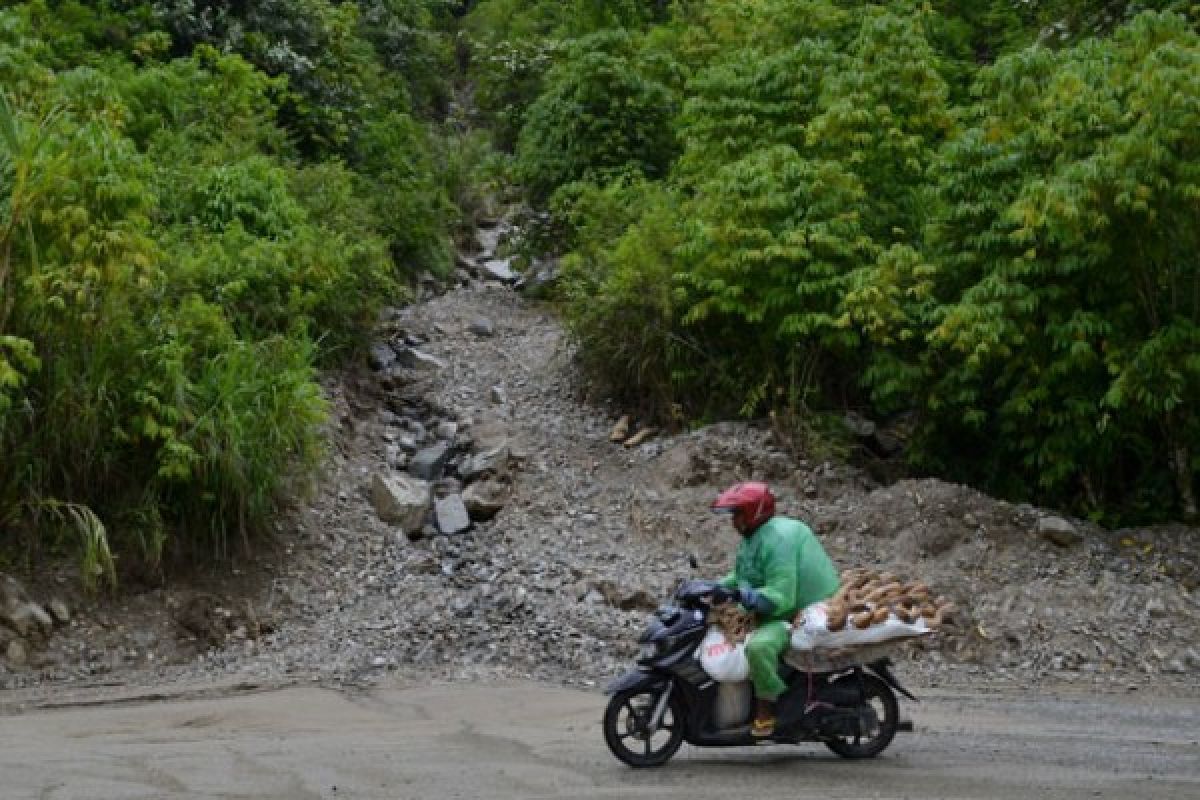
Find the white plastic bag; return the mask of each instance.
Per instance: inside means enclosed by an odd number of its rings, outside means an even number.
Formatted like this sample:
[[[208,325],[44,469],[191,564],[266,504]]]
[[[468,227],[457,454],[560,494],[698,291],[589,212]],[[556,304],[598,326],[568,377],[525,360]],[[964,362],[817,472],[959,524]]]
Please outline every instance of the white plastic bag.
[[[821,601],[804,609],[802,617],[798,618],[792,632],[791,641],[792,650],[809,651],[853,647],[928,635],[931,630],[922,618],[913,623],[904,623],[892,613],[884,622],[859,630],[848,623],[841,631],[829,631],[827,625],[827,604]]]
[[[746,680],[749,673],[748,661],[745,656],[743,644],[732,644],[722,630],[715,626],[711,626],[699,647],[699,659],[705,672],[716,681],[725,682],[737,682]]]

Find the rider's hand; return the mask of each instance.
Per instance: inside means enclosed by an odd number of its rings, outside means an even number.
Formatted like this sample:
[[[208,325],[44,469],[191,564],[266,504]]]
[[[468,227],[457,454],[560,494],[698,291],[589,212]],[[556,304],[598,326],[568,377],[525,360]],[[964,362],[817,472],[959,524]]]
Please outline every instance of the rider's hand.
[[[761,614],[769,614],[773,612],[774,608],[774,604],[765,596],[760,592],[756,590],[747,588],[743,589],[738,592],[738,601],[743,607]]]
[[[736,588],[730,588],[717,586],[710,595],[710,601],[713,606],[728,604],[730,602],[740,602],[741,592]]]

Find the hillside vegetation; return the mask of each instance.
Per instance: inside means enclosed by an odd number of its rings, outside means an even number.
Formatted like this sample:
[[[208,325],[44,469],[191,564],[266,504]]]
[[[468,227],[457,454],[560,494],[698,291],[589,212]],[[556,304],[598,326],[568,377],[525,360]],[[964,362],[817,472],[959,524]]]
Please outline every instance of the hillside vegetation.
[[[261,529],[281,496],[294,490],[320,457],[326,411],[317,372],[360,355],[382,304],[399,296],[410,275],[447,272],[473,146],[460,138],[443,139],[435,127],[449,106],[452,5],[438,0],[195,2],[61,2],[5,3],[0,15],[0,454],[0,533],[10,556],[83,549],[88,582],[115,578],[114,555],[132,570],[154,569],[165,553],[206,558],[226,554],[231,541]]]
[[[505,166],[538,212],[524,247],[561,255],[560,301],[589,376],[619,400],[677,427],[733,415],[768,416],[798,437],[823,436],[847,409],[908,431],[911,467],[1019,499],[1055,504],[1107,522],[1195,518],[1200,452],[1200,8],[1191,2],[834,2],[830,0],[293,0],[37,1],[0,3],[0,564],[52,554],[81,555],[89,585],[159,570],[165,558],[220,559],[268,525],[281,500],[298,494],[322,458],[328,414],[319,376],[361,359],[383,304],[404,299],[415,275],[450,275],[456,238],[470,230],[483,202],[481,182]]]
[[[1200,72],[1200,7],[1186,2],[863,3],[822,0],[708,0],[704,2],[523,2],[478,2],[467,21],[490,55],[474,63],[477,100],[534,202],[552,211],[565,277],[561,299],[590,374],[629,405],[674,421],[772,413],[780,426],[802,435],[848,409],[885,423],[900,419],[911,436],[907,453],[917,470],[981,486],[1004,497],[1050,503],[1108,522],[1197,517],[1196,479],[1200,469]]]

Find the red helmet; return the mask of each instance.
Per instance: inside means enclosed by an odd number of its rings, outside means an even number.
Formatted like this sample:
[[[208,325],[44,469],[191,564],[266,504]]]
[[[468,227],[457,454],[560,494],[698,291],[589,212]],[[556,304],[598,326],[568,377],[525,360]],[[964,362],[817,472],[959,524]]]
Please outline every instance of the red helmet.
[[[775,515],[775,498],[769,487],[763,482],[744,482],[735,485],[721,493],[712,504],[712,509],[740,512],[747,530],[754,530]]]

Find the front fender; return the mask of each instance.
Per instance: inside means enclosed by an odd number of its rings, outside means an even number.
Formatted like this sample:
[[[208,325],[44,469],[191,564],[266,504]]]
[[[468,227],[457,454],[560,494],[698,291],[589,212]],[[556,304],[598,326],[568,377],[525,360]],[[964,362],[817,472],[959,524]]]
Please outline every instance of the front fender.
[[[657,688],[664,686],[667,679],[663,675],[641,669],[633,669],[608,684],[604,689],[604,693],[609,695],[630,689]]]

